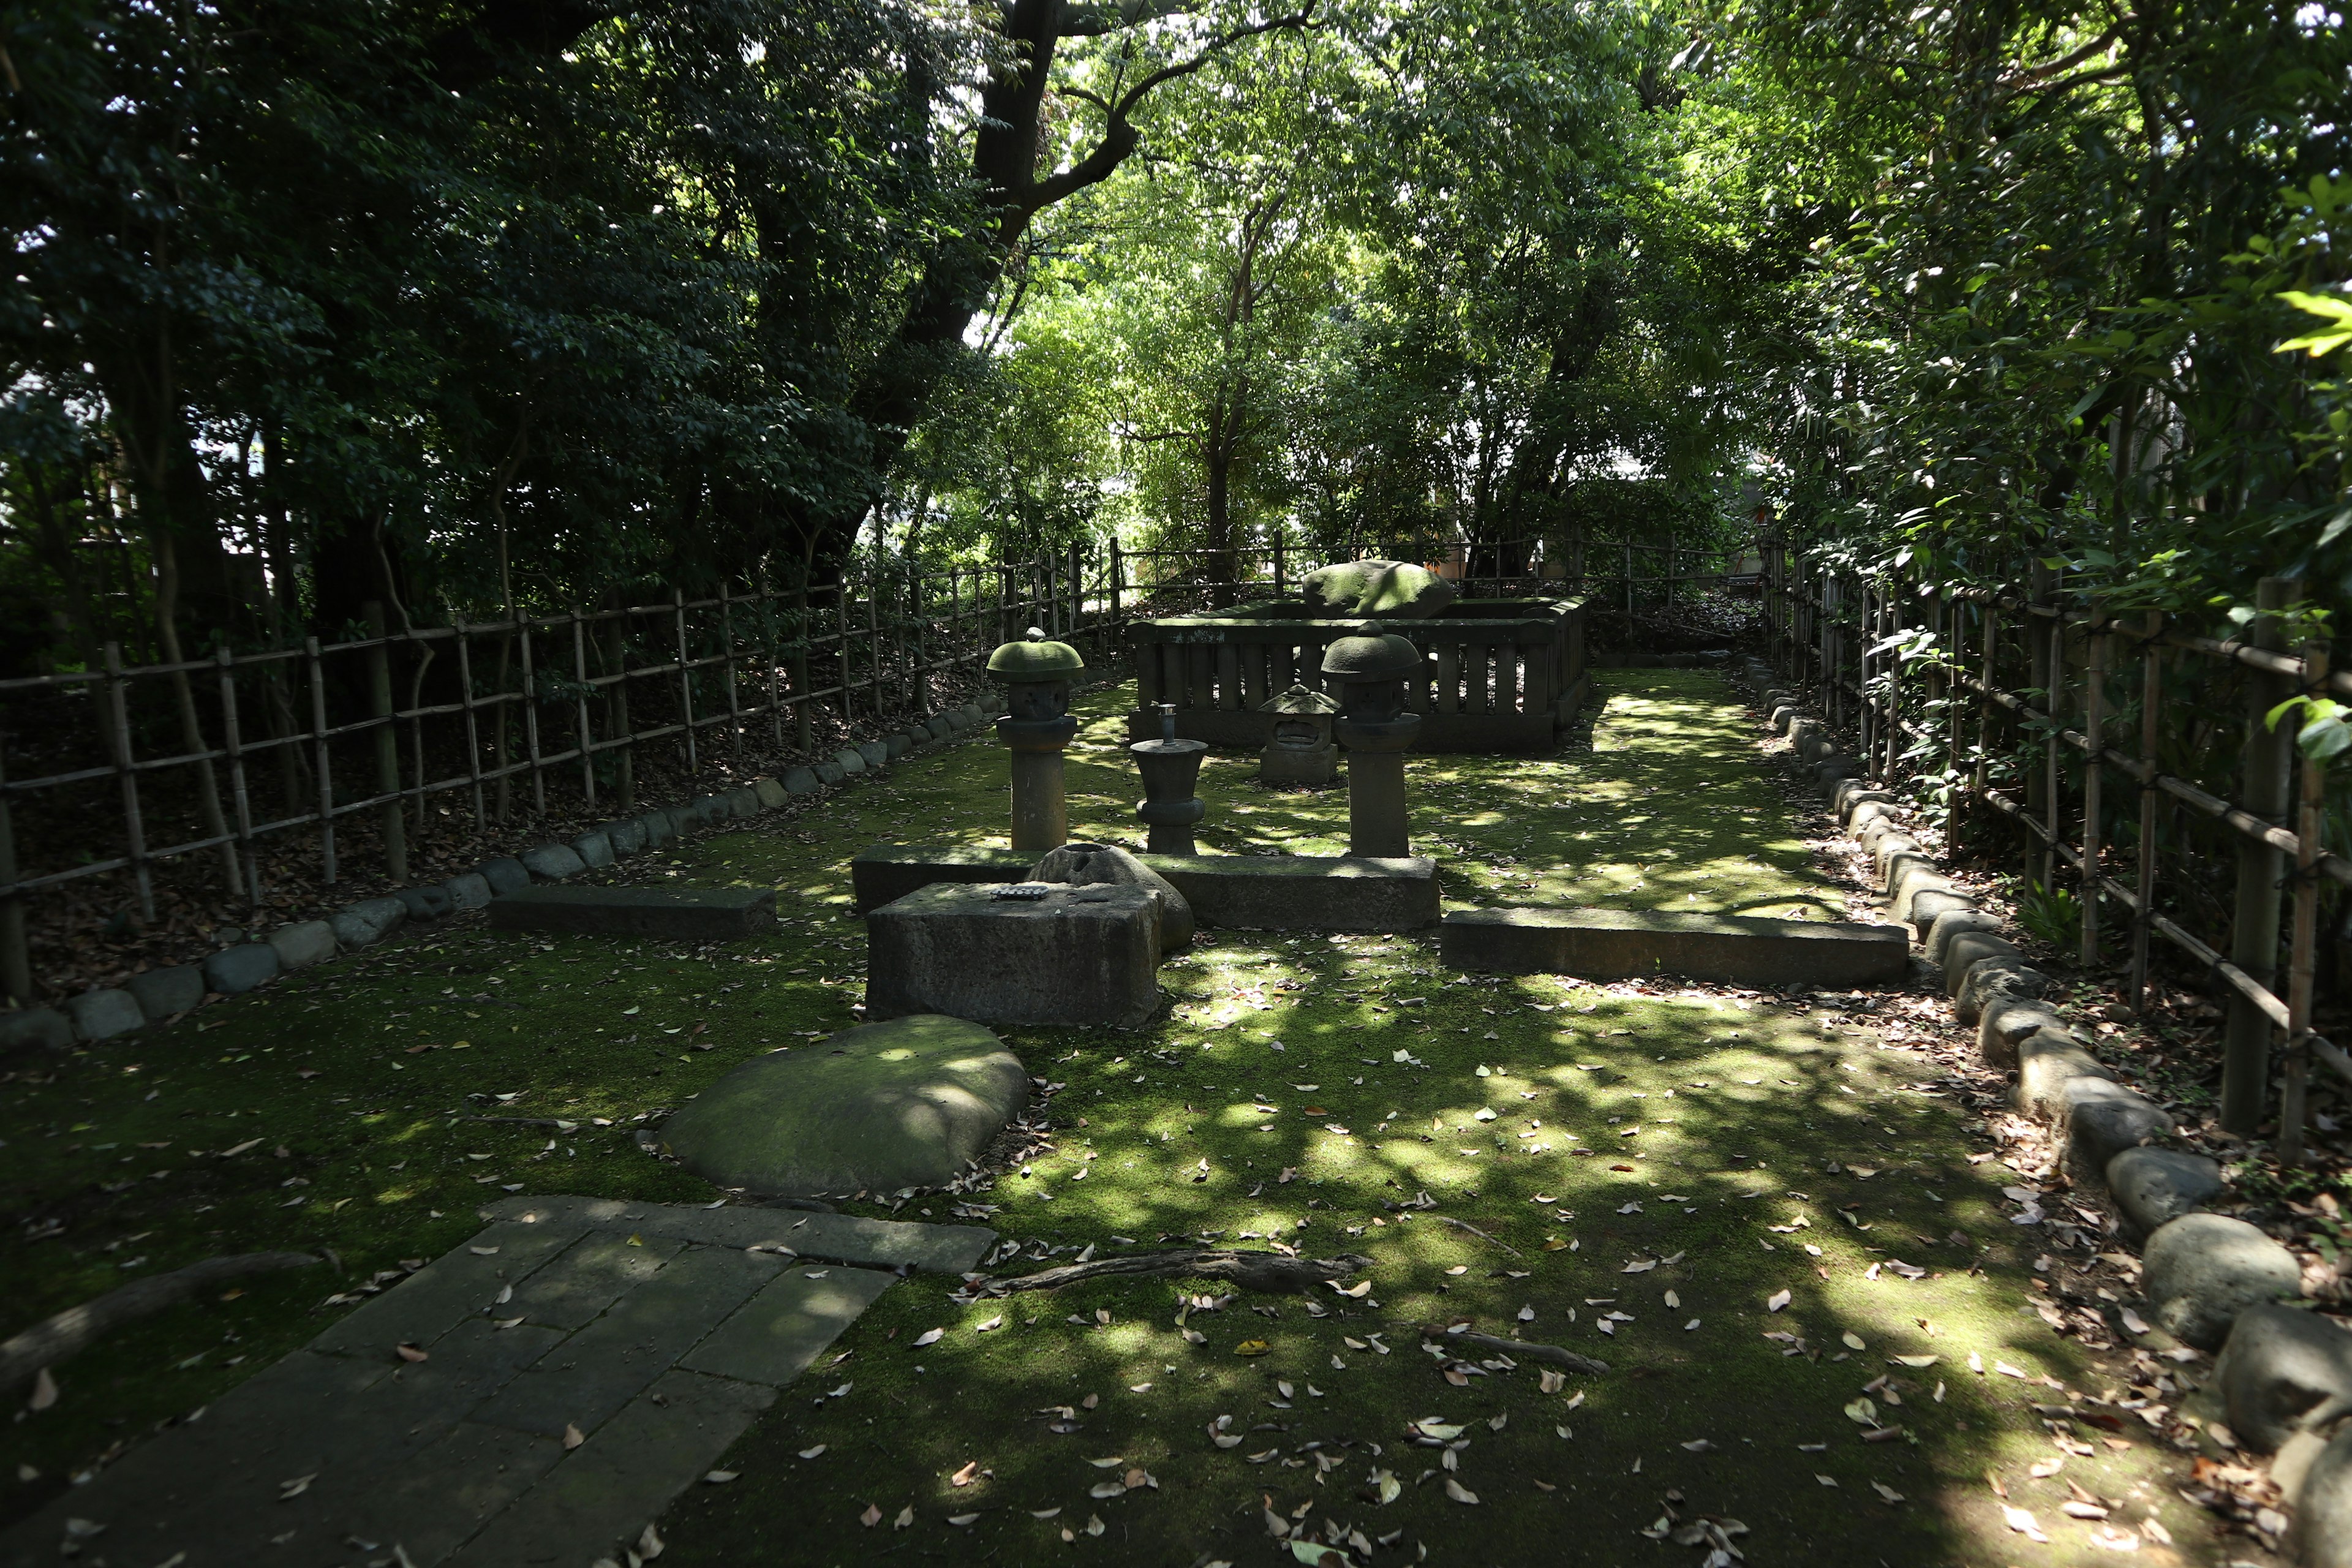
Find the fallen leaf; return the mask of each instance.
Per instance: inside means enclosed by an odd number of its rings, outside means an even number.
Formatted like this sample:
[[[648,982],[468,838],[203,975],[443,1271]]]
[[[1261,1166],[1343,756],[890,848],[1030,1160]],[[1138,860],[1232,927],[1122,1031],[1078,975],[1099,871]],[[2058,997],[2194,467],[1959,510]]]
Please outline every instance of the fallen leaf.
[[[878,1506],[869,1504],[866,1510],[858,1516],[860,1523],[869,1529],[878,1524],[883,1517]]]
[[[1767,1305],[1769,1311],[1776,1313],[1787,1307],[1792,1299],[1791,1292],[1785,1288],[1775,1292],[1768,1298]]]
[[[922,1348],[937,1342],[944,1336],[944,1329],[936,1327],[926,1331],[915,1338],[911,1342],[912,1348]]]
[[[567,1451],[575,1449],[584,1443],[584,1436],[575,1424],[568,1423],[562,1435],[562,1447]]]
[[[428,1358],[428,1352],[413,1343],[402,1342],[395,1346],[396,1354],[404,1362],[415,1363],[425,1362]]]
[[[279,1501],[289,1500],[304,1493],[317,1478],[317,1471],[280,1482]]]
[[[968,1486],[978,1478],[980,1468],[977,1460],[971,1460],[950,1477],[950,1485],[959,1488]]]
[[[707,1484],[719,1485],[728,1483],[739,1478],[740,1472],[730,1470],[714,1469],[706,1473],[704,1479]]]
[[[1261,1339],[1251,1339],[1241,1342],[1236,1347],[1235,1353],[1246,1357],[1253,1357],[1265,1354],[1270,1348],[1268,1342]]]
[[[1882,1500],[1891,1507],[1905,1500],[1903,1494],[1874,1479],[1870,1484]]]
[[[2041,1531],[2031,1511],[2011,1505],[2002,1505],[2002,1514],[2009,1528],[2038,1542],[2047,1543],[2049,1538]]]
[[[59,1396],[59,1388],[49,1368],[43,1366],[37,1373],[32,1393],[28,1400],[29,1408],[37,1412],[49,1409],[57,1404]]]
[[[1003,1317],[1000,1314],[975,1326],[974,1332],[985,1332],[992,1331],[1000,1327],[1003,1321]]]
[[[798,1458],[803,1460],[814,1459],[824,1454],[826,1450],[826,1445],[821,1443],[812,1447],[799,1451]]]
[[[1459,1503],[1475,1505],[1480,1502],[1477,1495],[1461,1485],[1458,1481],[1449,1476],[1444,1479],[1444,1489],[1446,1497]]]
[[[916,1512],[910,1504],[904,1507],[892,1521],[894,1529],[908,1529],[914,1521]]]
[[[1859,1352],[1866,1350],[1867,1346],[1862,1339],[1851,1331],[1845,1331],[1841,1333],[1841,1341],[1851,1350]]]

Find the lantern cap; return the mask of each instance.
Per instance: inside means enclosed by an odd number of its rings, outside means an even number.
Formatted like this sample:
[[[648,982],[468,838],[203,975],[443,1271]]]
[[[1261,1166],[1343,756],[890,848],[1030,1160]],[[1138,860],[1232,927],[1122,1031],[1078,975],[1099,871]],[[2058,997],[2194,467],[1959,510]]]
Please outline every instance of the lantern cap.
[[[1421,652],[1408,638],[1385,632],[1378,621],[1363,622],[1355,635],[1336,640],[1326,647],[1321,672],[1352,681],[1366,682],[1403,679],[1418,672],[1423,663]]]
[[[1046,639],[1043,629],[1033,626],[1027,629],[1027,640],[1004,643],[994,650],[986,663],[987,671],[1011,681],[1045,681],[1065,679],[1082,672],[1087,668],[1079,653],[1066,643]]]
[[[1328,714],[1339,712],[1342,705],[1328,695],[1301,684],[1294,684],[1289,689],[1264,704],[1260,711],[1277,714]]]

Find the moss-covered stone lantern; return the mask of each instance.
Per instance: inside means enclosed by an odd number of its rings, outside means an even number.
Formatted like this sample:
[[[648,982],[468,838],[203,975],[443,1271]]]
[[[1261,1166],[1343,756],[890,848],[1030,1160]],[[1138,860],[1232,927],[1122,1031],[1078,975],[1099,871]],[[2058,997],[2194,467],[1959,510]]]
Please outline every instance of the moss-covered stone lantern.
[[[1008,711],[995,721],[997,731],[1011,752],[1012,848],[1042,851],[1058,847],[1068,840],[1063,754],[1078,724],[1069,711],[1072,679],[1087,668],[1079,653],[1067,644],[1046,639],[1042,628],[1030,627],[1025,640],[1002,644],[990,657],[986,669],[1004,685]]]
[[[1423,655],[1408,638],[1386,633],[1378,622],[1366,622],[1356,634],[1328,645],[1321,668],[1328,683],[1338,683],[1339,711],[1334,722],[1335,738],[1348,750],[1351,855],[1372,857],[1403,857],[1411,854],[1403,784],[1403,752],[1413,744],[1422,721],[1406,710],[1405,682],[1421,674]]]
[[[1337,777],[1337,749],[1333,742],[1333,718],[1341,705],[1329,697],[1303,684],[1294,684],[1289,689],[1263,705],[1260,710],[1274,716],[1269,739],[1261,754],[1260,781],[1275,784],[1318,786],[1332,784]]]

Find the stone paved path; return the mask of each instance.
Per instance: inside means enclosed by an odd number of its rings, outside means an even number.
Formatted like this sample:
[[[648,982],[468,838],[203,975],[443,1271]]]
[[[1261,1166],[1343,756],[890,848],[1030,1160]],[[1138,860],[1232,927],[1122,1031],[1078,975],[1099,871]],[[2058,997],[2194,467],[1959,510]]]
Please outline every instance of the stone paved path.
[[[583,1568],[621,1553],[904,1270],[968,1270],[996,1239],[987,1229],[897,1223],[793,1210],[689,1208],[572,1197],[517,1197],[484,1208],[487,1230],[341,1320],[311,1342],[0,1538],[0,1564],[56,1564],[65,1544],[93,1568],[208,1568],[234,1564]]]

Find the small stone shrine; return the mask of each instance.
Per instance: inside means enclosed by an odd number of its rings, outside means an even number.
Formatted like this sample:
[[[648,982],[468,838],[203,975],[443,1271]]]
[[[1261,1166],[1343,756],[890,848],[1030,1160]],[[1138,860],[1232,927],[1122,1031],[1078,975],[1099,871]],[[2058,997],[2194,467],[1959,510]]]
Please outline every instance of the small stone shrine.
[[[1072,679],[1087,668],[1080,655],[1067,644],[1045,639],[1043,629],[1032,626],[1025,641],[1005,643],[993,651],[985,668],[1005,685],[1008,712],[996,721],[996,729],[1011,752],[1012,845],[1015,849],[1043,851],[1061,846],[1067,838],[1064,753],[1078,725],[1069,711]]]
[[[1260,711],[1275,715],[1272,731],[1262,753],[1258,777],[1262,783],[1281,785],[1326,786],[1337,780],[1338,753],[1333,739],[1333,718],[1341,705],[1331,698],[1300,683],[1262,706]]]

